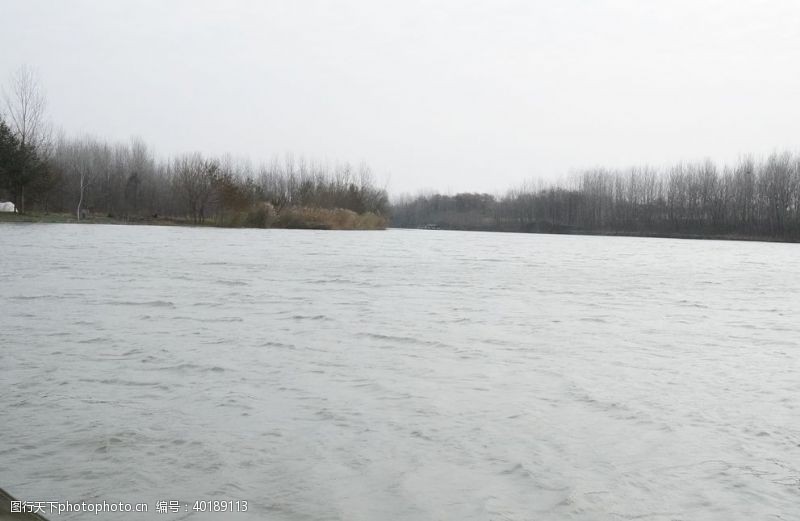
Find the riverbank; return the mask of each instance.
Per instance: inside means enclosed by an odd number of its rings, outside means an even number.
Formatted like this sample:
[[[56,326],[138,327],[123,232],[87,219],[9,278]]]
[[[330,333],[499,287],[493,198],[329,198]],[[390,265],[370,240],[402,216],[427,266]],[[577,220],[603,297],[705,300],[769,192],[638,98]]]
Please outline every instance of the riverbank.
[[[568,228],[546,230],[534,229],[526,230],[512,227],[491,229],[487,228],[458,228],[428,225],[423,227],[395,227],[399,229],[421,229],[435,231],[467,231],[491,233],[508,233],[531,234],[560,235],[586,236],[629,237],[652,238],[662,238],[696,240],[752,241],[757,242],[800,243],[800,237],[784,237],[778,236],[737,234],[733,233],[727,234],[718,234],[712,233],[706,234],[674,232],[660,232],[609,230],[587,230]]]
[[[336,230],[384,230],[388,224],[385,217],[371,213],[358,214],[349,210],[300,207],[291,207],[278,212],[258,211],[243,213],[233,213],[196,222],[189,218],[153,216],[136,216],[120,217],[98,214],[89,215],[79,220],[75,214],[70,213],[28,212],[21,214],[0,212],[0,222],[23,223],[111,224],[122,225],[187,226],[201,226],[231,228],[270,228]]]

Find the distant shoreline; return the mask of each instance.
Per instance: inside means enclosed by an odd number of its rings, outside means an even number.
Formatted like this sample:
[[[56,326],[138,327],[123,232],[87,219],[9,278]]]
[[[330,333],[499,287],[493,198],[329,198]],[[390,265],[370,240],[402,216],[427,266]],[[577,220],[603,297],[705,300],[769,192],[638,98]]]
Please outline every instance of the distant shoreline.
[[[0,223],[76,224],[139,225],[150,226],[200,227],[215,228],[332,230],[385,230],[389,228],[400,230],[425,230],[432,233],[444,231],[549,235],[651,238],[761,242],[796,244],[800,242],[800,238],[788,238],[752,235],[724,234],[699,234],[672,232],[643,232],[607,230],[603,231],[584,230],[550,231],[503,229],[449,228],[428,229],[416,227],[393,226],[384,222],[382,226],[370,227],[334,227],[325,223],[313,222],[296,222],[285,225],[278,223],[267,226],[234,226],[214,222],[210,220],[204,223],[195,223],[189,218],[159,217],[133,217],[129,219],[104,216],[91,216],[78,220],[75,215],[62,213],[44,213],[32,212],[27,214],[0,213]]]
[[[795,244],[800,243],[800,238],[790,238],[750,235],[724,234],[693,234],[689,233],[614,231],[610,230],[604,231],[582,230],[560,231],[551,231],[508,229],[453,228],[441,227],[434,229],[415,227],[389,226],[393,229],[404,230],[423,230],[432,232],[451,231],[492,233],[505,233],[529,235],[593,236],[620,237],[699,240],[741,241],[752,242],[765,242]]]

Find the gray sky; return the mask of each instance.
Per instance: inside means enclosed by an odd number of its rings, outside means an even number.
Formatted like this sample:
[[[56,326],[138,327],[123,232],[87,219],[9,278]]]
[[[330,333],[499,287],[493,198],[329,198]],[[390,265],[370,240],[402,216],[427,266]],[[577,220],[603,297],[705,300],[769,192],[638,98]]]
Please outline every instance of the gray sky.
[[[139,135],[161,154],[198,150],[211,154],[230,152],[257,161],[290,151],[316,159],[367,161],[395,193],[422,189],[499,191],[528,179],[556,179],[582,167],[669,163],[706,158],[727,162],[749,152],[760,156],[778,149],[800,149],[800,3],[795,0],[553,0],[495,1],[445,0],[245,1],[0,0],[0,72],[6,77],[23,63],[37,70],[47,92],[51,119],[68,133],[86,133],[117,140]]]

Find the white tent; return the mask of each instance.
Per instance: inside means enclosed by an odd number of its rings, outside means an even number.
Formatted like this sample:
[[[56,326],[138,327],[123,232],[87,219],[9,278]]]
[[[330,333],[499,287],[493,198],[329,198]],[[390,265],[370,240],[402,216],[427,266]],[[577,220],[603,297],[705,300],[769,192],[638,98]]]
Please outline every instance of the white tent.
[[[15,211],[15,207],[14,203],[10,202],[0,202],[0,212],[13,212]]]

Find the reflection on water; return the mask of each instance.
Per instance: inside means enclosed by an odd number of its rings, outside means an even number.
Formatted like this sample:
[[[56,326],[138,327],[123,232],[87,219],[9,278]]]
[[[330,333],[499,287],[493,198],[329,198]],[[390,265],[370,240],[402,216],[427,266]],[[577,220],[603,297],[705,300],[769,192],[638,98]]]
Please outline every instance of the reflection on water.
[[[57,225],[0,225],[0,274],[5,302],[0,319],[0,412],[0,485],[24,499],[132,501],[248,499],[248,513],[188,517],[291,520],[458,519],[490,520],[699,519],[793,519],[800,516],[800,250],[797,245],[676,240],[414,231],[334,232]],[[154,519],[184,519],[188,514],[153,514]],[[132,519],[131,514],[103,514],[104,519]]]

